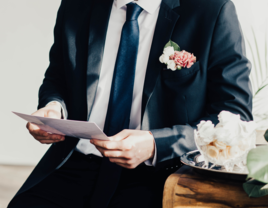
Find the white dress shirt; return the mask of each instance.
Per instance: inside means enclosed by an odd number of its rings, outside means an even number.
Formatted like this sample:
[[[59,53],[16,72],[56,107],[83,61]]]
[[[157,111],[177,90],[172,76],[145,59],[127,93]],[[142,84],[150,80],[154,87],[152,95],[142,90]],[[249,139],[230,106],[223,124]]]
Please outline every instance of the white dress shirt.
[[[95,99],[89,121],[94,122],[103,130],[105,122],[108,106],[112,82],[115,64],[119,47],[122,28],[126,19],[126,11],[127,9],[126,4],[133,2],[138,4],[143,10],[138,19],[139,29],[140,31],[139,46],[136,67],[134,87],[133,92],[133,96],[130,119],[129,129],[135,129],[140,130],[141,114],[142,96],[146,71],[153,37],[161,3],[162,0],[140,0],[136,1],[130,0],[114,0],[111,12],[108,26],[101,70]],[[93,154],[102,157],[101,153],[96,149],[94,145],[89,142],[89,140],[81,138],[75,149],[83,154]],[[145,165],[155,165],[156,159],[156,148],[153,161],[145,161]]]

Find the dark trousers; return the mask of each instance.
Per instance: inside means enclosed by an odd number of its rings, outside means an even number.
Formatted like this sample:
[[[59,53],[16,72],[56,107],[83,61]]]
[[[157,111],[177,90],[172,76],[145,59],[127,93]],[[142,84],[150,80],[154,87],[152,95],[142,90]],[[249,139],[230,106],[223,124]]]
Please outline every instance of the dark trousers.
[[[84,155],[75,151],[67,162],[62,167],[55,171],[38,184],[29,190],[15,197],[15,198],[9,208],[60,208],[90,208],[89,203],[95,187],[101,162],[102,159],[92,155]],[[158,208],[162,208],[162,196],[165,180],[168,174],[162,174],[156,173],[153,167],[149,167],[145,165],[142,165],[133,170],[123,169],[122,175],[117,189],[109,205],[109,208]]]

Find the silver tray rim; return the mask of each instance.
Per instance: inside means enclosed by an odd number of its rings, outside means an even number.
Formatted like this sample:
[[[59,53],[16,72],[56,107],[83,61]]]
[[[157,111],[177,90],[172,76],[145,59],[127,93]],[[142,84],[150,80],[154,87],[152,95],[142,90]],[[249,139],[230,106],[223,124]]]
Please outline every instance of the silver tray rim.
[[[193,154],[197,152],[198,152],[200,156],[201,154],[199,150],[193,150],[195,151],[191,151],[186,153],[182,155],[180,159],[183,164],[188,166],[193,167],[193,168],[202,170],[207,171],[219,173],[232,174],[243,176],[247,176],[249,174],[247,173],[235,172],[231,171],[231,172],[220,170],[211,169],[207,168],[204,168],[197,166],[192,165],[183,160],[183,159],[187,160],[187,156],[191,154]]]
[[[242,176],[246,176],[249,174],[247,173],[236,172],[234,171],[230,172],[221,170],[217,170],[213,169],[204,168],[197,166],[192,165],[182,160],[185,158],[186,161],[186,156],[190,154],[195,154],[193,153],[199,152],[200,156],[201,154],[199,150],[193,150],[195,151],[191,151],[186,153],[181,156],[180,160],[183,164],[194,168],[197,169],[204,171],[206,171],[224,174],[233,175]],[[268,146],[268,143],[263,143],[259,144],[256,144],[256,147],[264,146]]]

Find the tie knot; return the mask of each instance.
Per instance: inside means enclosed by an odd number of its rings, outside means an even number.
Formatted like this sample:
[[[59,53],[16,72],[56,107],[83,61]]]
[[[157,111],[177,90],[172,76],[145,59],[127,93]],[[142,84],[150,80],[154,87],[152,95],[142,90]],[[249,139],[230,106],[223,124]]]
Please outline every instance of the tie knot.
[[[139,16],[143,10],[138,4],[134,3],[131,3],[127,4],[127,16],[126,21],[128,21],[137,20]]]

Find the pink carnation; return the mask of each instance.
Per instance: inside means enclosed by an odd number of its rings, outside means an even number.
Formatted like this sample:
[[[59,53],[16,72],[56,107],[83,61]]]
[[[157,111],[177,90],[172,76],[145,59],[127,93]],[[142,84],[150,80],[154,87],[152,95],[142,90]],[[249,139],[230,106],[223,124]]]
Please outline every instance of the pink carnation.
[[[184,51],[175,51],[174,55],[171,57],[170,58],[175,61],[177,67],[180,66],[178,67],[190,68],[196,61],[196,57],[194,55],[183,50]]]

